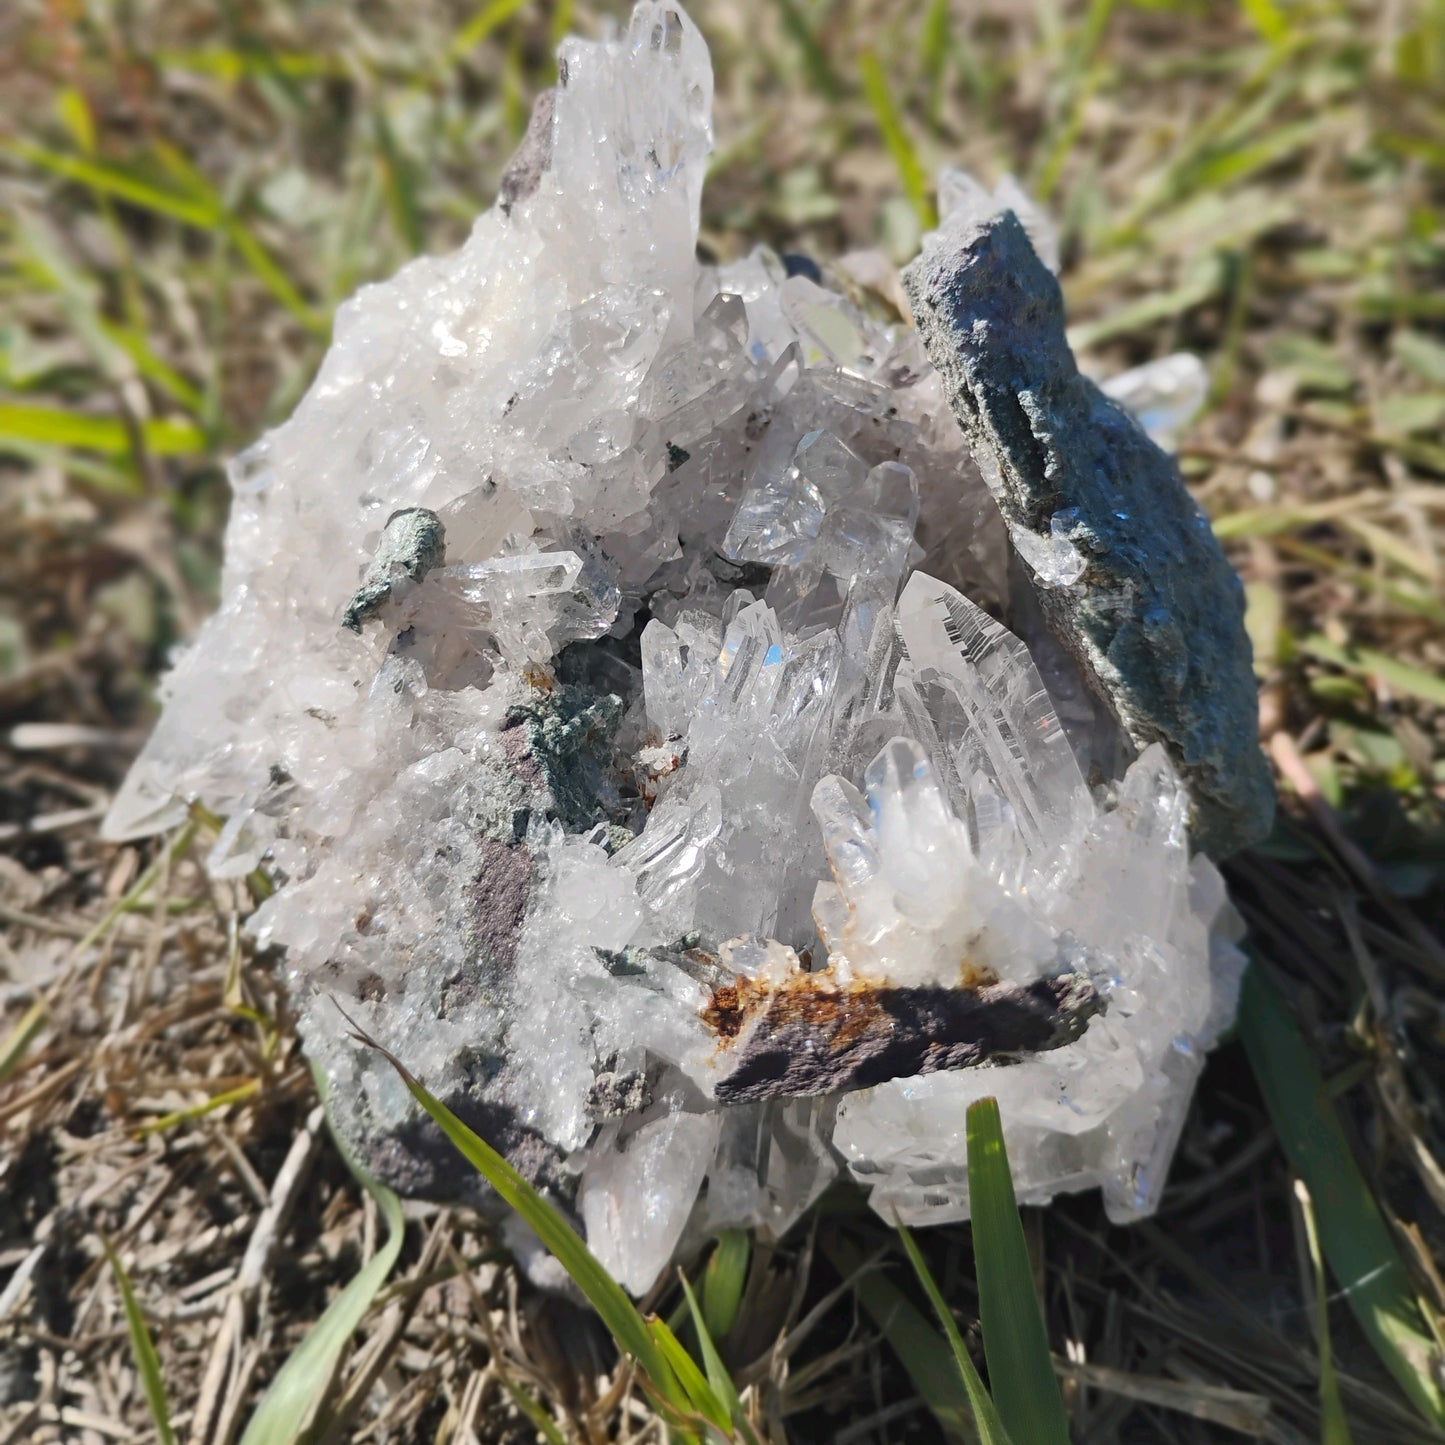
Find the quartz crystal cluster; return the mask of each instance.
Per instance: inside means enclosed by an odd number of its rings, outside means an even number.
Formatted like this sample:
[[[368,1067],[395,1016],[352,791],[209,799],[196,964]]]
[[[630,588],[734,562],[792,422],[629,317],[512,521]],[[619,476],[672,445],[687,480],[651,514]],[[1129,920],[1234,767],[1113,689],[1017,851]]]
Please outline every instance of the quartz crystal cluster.
[[[1034,588],[1087,585],[1066,516],[1045,537],[1013,546],[916,331],[850,278],[879,272],[882,258],[845,258],[826,287],[816,267],[762,250],[723,266],[697,260],[698,208],[711,134],[710,60],[698,32],[677,6],[647,1],[625,31],[595,44],[570,39],[497,204],[453,256],[421,259],[342,306],[321,372],[293,416],[235,461],[221,605],[169,674],[163,715],[108,820],[116,838],[170,826],[196,798],[228,820],[208,864],[219,878],[265,869],[277,886],[249,925],[279,956],[337,1127],[372,1170],[409,1193],[482,1198],[482,1188],[418,1114],[387,1063],[353,1041],[352,1022],[386,1045],[585,1227],[590,1246],[630,1289],[644,1291],[687,1239],[733,1224],[783,1231],[840,1171],[868,1187],[880,1211],[916,1223],[967,1216],[963,1115],[974,1098],[998,1096],[1024,1199],[1097,1185],[1120,1220],[1153,1209],[1203,1054],[1232,1013],[1239,963],[1218,873],[1189,847],[1190,795],[1161,743],[1137,751],[1043,621]],[[1022,195],[949,173],[940,187],[948,230],[1013,210],[1049,261],[1049,224]],[[1186,362],[1124,377],[1115,393],[1160,428],[1176,425],[1198,383]]]

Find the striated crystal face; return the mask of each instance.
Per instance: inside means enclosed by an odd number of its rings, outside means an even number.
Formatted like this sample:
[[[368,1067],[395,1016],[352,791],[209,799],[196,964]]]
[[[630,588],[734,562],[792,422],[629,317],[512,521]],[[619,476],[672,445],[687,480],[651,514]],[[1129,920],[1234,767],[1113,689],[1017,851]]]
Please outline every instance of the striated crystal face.
[[[786,268],[765,248],[724,267],[695,258],[702,176],[710,141],[710,62],[698,32],[675,5],[640,3],[624,34],[561,47],[560,76],[493,208],[453,256],[420,259],[343,306],[322,372],[292,418],[235,461],[222,604],[165,682],[165,712],[107,822],[115,838],[171,825],[197,797],[229,820],[209,863],[224,878],[266,866],[279,886],[250,922],[258,943],[280,947],[308,1052],[328,1074],[335,1122],[371,1168],[403,1189],[455,1197],[475,1187],[421,1122],[388,1065],[352,1042],[347,1016],[385,1044],[585,1225],[591,1247],[630,1289],[646,1290],[687,1235],[738,1224],[782,1232],[841,1168],[869,1187],[878,1208],[912,1223],[967,1215],[963,1108],[997,1094],[1025,1199],[1098,1184],[1118,1219],[1153,1208],[1203,1054],[1231,1015],[1239,964],[1219,875],[1188,852],[1186,795],[1157,747],[1110,775],[1119,740],[1026,605],[1029,586],[1072,586],[1082,570],[1063,514],[1022,571],[912,329]],[[1191,390],[1187,366],[1133,378],[1116,395],[1173,425]],[[952,172],[943,185],[945,210],[1027,205]],[[1001,625],[1011,585],[1031,646]],[[1027,208],[1037,245],[1052,246],[1046,218]]]

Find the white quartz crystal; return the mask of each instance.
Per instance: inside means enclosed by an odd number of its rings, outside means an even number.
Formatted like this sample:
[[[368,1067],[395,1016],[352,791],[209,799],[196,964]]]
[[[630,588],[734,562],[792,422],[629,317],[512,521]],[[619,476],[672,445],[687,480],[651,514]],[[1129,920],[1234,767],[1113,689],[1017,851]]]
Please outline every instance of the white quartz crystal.
[[[280,948],[309,1053],[327,1073],[336,1123],[370,1166],[403,1187],[443,1194],[461,1189],[387,1064],[352,1041],[347,1016],[387,1045],[584,1223],[592,1248],[631,1290],[645,1291],[687,1237],[734,1224],[783,1231],[841,1168],[870,1189],[877,1208],[912,1223],[967,1215],[964,1106],[998,1095],[1023,1198],[1099,1184],[1116,1219],[1153,1209],[1203,1055],[1231,1016],[1240,963],[1218,874],[1187,848],[1185,794],[1157,748],[1113,779],[1080,769],[1090,713],[1055,645],[1042,679],[1024,643],[996,620],[1008,597],[1009,550],[996,513],[913,332],[784,267],[766,248],[722,267],[696,259],[702,176],[711,141],[709,55],[696,29],[675,5],[647,2],[611,39],[564,42],[554,108],[531,169],[453,255],[419,259],[341,307],[322,371],[292,417],[235,461],[221,608],[179,658],[164,687],[165,711],[107,821],[117,839],[173,825],[195,799],[228,818],[210,865],[222,877],[266,867],[278,887],[250,922],[257,943]],[[714,1095],[743,1045],[719,1030],[720,999],[816,988],[828,999],[892,990],[1025,986],[1069,973],[1091,980],[1104,1006],[1071,1043],[1024,1059],[725,1106]],[[944,209],[1016,207],[1056,265],[1050,222],[1010,181],[994,193],[953,171],[942,182]],[[1062,513],[1026,565],[1040,587],[1078,586],[1084,568]],[[1188,398],[1192,382],[1181,367],[1116,394],[1143,411]]]
[[[1176,450],[1180,433],[1202,408],[1209,393],[1209,377],[1202,361],[1192,353],[1175,353],[1124,372],[1101,382],[1102,390],[1134,414],[1154,441],[1166,450]]]

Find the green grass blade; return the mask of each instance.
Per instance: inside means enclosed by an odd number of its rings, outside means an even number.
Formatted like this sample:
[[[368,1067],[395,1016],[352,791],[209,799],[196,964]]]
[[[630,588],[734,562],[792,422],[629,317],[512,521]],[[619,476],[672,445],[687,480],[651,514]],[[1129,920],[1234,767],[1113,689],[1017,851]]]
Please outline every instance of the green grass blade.
[[[310,306],[282,267],[249,229],[236,217],[228,212],[225,221],[226,232],[232,244],[257,277],[312,335],[323,336],[329,334],[330,320]]]
[[[408,159],[401,151],[390,123],[384,111],[378,110],[375,116],[375,135],[382,165],[384,186],[394,225],[412,255],[419,254],[425,246],[424,229],[417,197],[417,177]]]
[[[1271,537],[1337,517],[1344,507],[1337,501],[1302,505],[1267,505],[1233,511],[1210,519],[1216,535],[1221,541]],[[1358,505],[1357,499],[1353,497],[1348,499],[1350,506]]]
[[[71,957],[78,959],[108,932],[122,915],[134,911],[152,887],[164,876],[174,860],[183,856],[189,850],[198,830],[196,820],[188,821],[174,833],[141,875],[121,899],[116,900],[76,944]]]
[[[0,441],[0,449],[37,465],[50,465],[102,491],[124,497],[138,497],[145,495],[146,487],[136,468],[133,457],[127,456],[118,461],[104,461],[67,448],[27,442],[12,435]]]
[[[209,230],[223,219],[212,204],[155,184],[114,163],[69,156],[27,144],[13,144],[3,148],[19,159],[51,173],[89,186],[100,193],[198,229]]]
[[[216,189],[208,177],[177,146],[164,145],[156,147],[159,157],[196,202],[214,216],[214,226],[221,229],[254,274],[309,332],[323,336],[329,333],[329,319],[310,306],[285,270]]]
[[[977,1371],[951,1311],[948,1307],[911,1233],[899,1222],[897,1229],[905,1250],[943,1328],[968,1396],[982,1445],[1011,1445],[1011,1439]]]
[[[59,93],[56,100],[56,108],[65,125],[85,152],[94,153],[97,147],[97,133],[93,113],[82,91],[67,85]]]
[[[1272,45],[1281,44],[1289,38],[1289,23],[1284,13],[1274,0],[1240,0],[1240,8],[1261,36]]]
[[[748,1445],[758,1445],[757,1437],[746,1417],[736,1385],[717,1350],[704,1313],[685,1274],[678,1272],[687,1305],[697,1336],[708,1383],[716,1397],[725,1408],[734,1426],[743,1436]]]
[[[125,423],[118,418],[85,414],[63,408],[24,403],[0,402],[0,448],[7,444],[64,446],[115,456],[127,455],[131,448],[131,435]],[[149,451],[155,455],[182,455],[203,452],[209,443],[205,430],[188,421],[161,419],[139,423],[139,430]]]
[[[709,1333],[714,1340],[724,1340],[734,1326],[746,1284],[752,1251],[752,1236],[750,1230],[732,1229],[722,1233],[704,1271],[702,1281],[702,1309]]]
[[[103,330],[108,339],[123,350],[131,358],[140,374],[196,416],[201,416],[205,407],[204,395],[180,373],[156,355],[143,333],[106,322]]]
[[[1002,1419],[1013,1438],[1031,1445],[1069,1445],[1069,1427],[1055,1373],[1011,1177],[997,1102],[989,1097],[970,1106],[967,1116],[967,1159],[982,1331],[992,1393]]]
[[[653,1319],[646,1323],[661,1355],[665,1358],[684,1394],[690,1410],[726,1435],[730,1432],[730,1412],[696,1362],[682,1345],[665,1320]]]
[[[1362,648],[1338,646],[1322,635],[1311,635],[1297,642],[1299,650],[1315,658],[1359,675],[1377,677],[1396,691],[1407,693],[1439,706],[1445,706],[1445,681],[1439,677],[1379,652]]]
[[[1200,163],[1191,176],[1191,189],[1198,191],[1213,189],[1222,190],[1290,157],[1296,152],[1306,150],[1317,137],[1320,121],[1316,118],[1278,127],[1251,144],[1212,155]]]
[[[913,1386],[951,1439],[972,1439],[972,1411],[968,1393],[961,1385],[957,1368],[946,1340],[934,1329],[900,1289],[874,1269],[865,1269],[865,1260],[855,1248],[840,1239],[825,1237],[822,1247],[831,1264],[845,1280],[856,1275],[852,1286],[855,1296],[906,1371]]]
[[[572,32],[575,13],[575,0],[557,0],[549,29],[549,35],[553,46],[558,45]]]
[[[1245,974],[1239,1013],[1239,1030],[1272,1121],[1293,1169],[1304,1180],[1314,1203],[1323,1255],[1375,1351],[1415,1407],[1436,1426],[1445,1426],[1445,1400],[1434,1368],[1438,1353],[1424,1321],[1406,1269],[1383,1216],[1351,1152],[1311,1052],[1274,984],[1256,959]]]
[[[520,1215],[567,1270],[612,1333],[619,1347],[638,1361],[665,1398],[684,1409],[690,1405],[649,1326],[620,1285],[613,1280],[572,1227],[506,1159],[470,1129],[416,1079],[395,1056],[363,1033],[355,1032],[356,1039],[381,1053],[392,1064],[417,1102],[438,1123],[451,1142],[514,1211]]]
[[[1070,45],[1070,58],[1065,71],[1067,102],[1061,103],[1047,145],[1040,145],[1030,188],[1039,201],[1050,201],[1058,188],[1068,158],[1076,152],[1087,105],[1103,82],[1107,64],[1099,52],[1118,0],[1090,0],[1077,40]]]
[[[235,1103],[243,1102],[259,1093],[261,1088],[261,1079],[253,1078],[234,1088],[219,1092],[200,1103],[168,1113],[141,1126],[136,1132],[138,1138],[166,1132],[180,1124],[201,1118]]]
[[[217,46],[203,48],[181,49],[162,48],[154,52],[155,63],[167,69],[185,70],[211,77],[228,85],[259,74],[280,75],[292,80],[346,75],[345,64],[340,57],[272,50],[246,51]]]
[[[930,121],[936,123],[938,110],[942,97],[944,74],[953,44],[951,31],[950,0],[931,0],[923,23],[920,48],[922,74],[925,82]]]
[[[455,35],[450,48],[450,55],[453,60],[460,59],[471,51],[526,5],[527,0],[489,0]]]
[[[568,1445],[564,1435],[539,1402],[521,1385],[504,1373],[498,1372],[501,1383],[518,1407],[538,1432],[549,1445]]]
[[[67,248],[55,230],[38,215],[17,206],[8,217],[19,250],[29,263],[22,273],[28,280],[33,276],[58,296],[69,324],[85,343],[109,378],[114,381],[124,375],[118,345],[106,334],[106,323],[98,307],[103,289],[97,279],[74,265],[67,253]]]
[[[1427,618],[1438,626],[1445,627],[1445,606],[1426,590],[1399,585],[1377,575],[1373,570],[1351,564],[1332,552],[1294,536],[1285,536],[1277,543],[1277,547],[1291,557],[1334,574],[1363,590],[1375,593],[1402,610]]]
[[[98,303],[103,288],[95,277],[77,268],[66,255],[66,249],[56,232],[41,219],[17,208],[11,217],[17,239],[44,283],[56,292],[71,324],[91,350],[99,365],[114,379],[121,370],[116,359],[123,354],[134,364],[136,370],[196,414],[201,410],[201,395],[188,381],[155,354],[142,330],[119,326],[102,315]]]
[[[685,1274],[679,1271],[679,1276],[689,1314],[696,1332],[703,1366],[709,1385],[717,1399],[727,1407],[730,1413],[735,1415],[740,1408],[736,1387],[719,1355],[694,1291]]]
[[[1419,331],[1404,328],[1393,335],[1391,349],[1396,358],[1419,377],[1439,385],[1445,385],[1445,344]]]
[[[372,1179],[348,1156],[350,1168],[375,1200],[388,1230],[385,1242],[328,1307],[300,1345],[286,1360],[248,1423],[240,1445],[289,1445],[299,1439],[311,1412],[330,1384],[337,1360],[395,1266],[405,1237],[401,1200],[394,1192]]]
[[[796,0],[775,0],[785,30],[798,46],[801,53],[805,69],[815,89],[828,99],[839,100],[843,93],[843,88],[823,48],[801,10]]]
[[[864,88],[884,141],[894,160],[905,192],[925,229],[937,226],[937,215],[929,191],[928,176],[899,111],[882,64],[873,51],[865,51],[860,58],[860,67]]]
[[[33,1003],[0,1047],[0,1084],[4,1084],[17,1069],[48,1018],[48,1008],[43,998]]]
[[[108,1239],[102,1235],[102,1244],[120,1289],[135,1362],[157,1430],[160,1445],[176,1445],[176,1437],[170,1421],[169,1405],[158,1354],[128,1276],[116,1252]]]
[[[1189,266],[1179,284],[1172,290],[1146,296],[1118,305],[1097,320],[1070,327],[1067,334],[1071,346],[1077,351],[1091,350],[1116,336],[1145,329],[1161,321],[1173,319],[1213,298],[1223,289],[1226,277],[1223,263],[1219,257],[1210,255]]]
[[[1307,1242],[1316,1289],[1317,1339],[1320,1361],[1321,1445],[1352,1445],[1352,1438],[1344,1408],[1334,1363],[1329,1318],[1329,1303],[1324,1264],[1319,1243],[1317,1223],[1308,1189],[1302,1180],[1295,1180],[1295,1190],[1306,1232]]]

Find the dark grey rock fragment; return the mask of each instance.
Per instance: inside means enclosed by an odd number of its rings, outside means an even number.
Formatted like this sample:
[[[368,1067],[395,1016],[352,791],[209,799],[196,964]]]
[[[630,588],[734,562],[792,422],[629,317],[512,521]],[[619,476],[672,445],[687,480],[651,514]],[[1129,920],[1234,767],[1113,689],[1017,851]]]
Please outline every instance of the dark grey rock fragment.
[[[1192,791],[1195,842],[1217,858],[1262,839],[1270,828],[1275,801],[1272,779],[1257,739],[1257,700],[1241,585],[1172,460],[1149,439],[1131,416],[1080,373],[1065,336],[1063,298],[1058,282],[1036,255],[1016,215],[1008,211],[982,223],[940,235],[902,274],[919,332],[1017,547],[1026,555],[1052,540],[1054,516],[1063,512],[1068,538],[1087,563],[1078,582],[1037,589],[1047,623],[1080,663],[1136,746],[1161,741]]]
[[[535,862],[529,849],[522,842],[508,843],[495,836],[485,836],[480,840],[481,866],[470,891],[473,928],[470,937],[479,962],[488,976],[506,978],[512,973],[526,911],[535,883]]]
[[[502,173],[499,189],[503,211],[509,214],[513,206],[534,194],[551,163],[553,143],[553,122],[556,98],[556,88],[550,88],[537,95],[523,140]]]
[[[651,1106],[653,1101],[645,1073],[636,1069],[623,1071],[609,1070],[598,1073],[589,1094],[587,1107],[590,1117],[599,1121],[640,1113]]]
[[[401,1124],[381,1125],[371,1115],[362,1093],[339,1109],[333,1099],[328,1106],[331,1123],[369,1174],[407,1198],[467,1204],[492,1217],[503,1217],[506,1207],[485,1180],[418,1106]],[[490,1102],[481,1087],[473,1086],[448,1092],[441,1101],[470,1128],[493,1145],[532,1184],[559,1199],[568,1199],[576,1186],[564,1169],[562,1154],[539,1133],[525,1125],[515,1110]]]
[[[937,987],[811,987],[806,976],[796,985],[781,988],[754,1002],[737,996],[742,990],[718,990],[705,1016],[726,1041],[730,1056],[726,1073],[714,1087],[714,1098],[728,1104],[785,1096],[818,1095],[867,1087],[894,1079],[994,1062],[1003,1063],[1062,1046],[1078,1038],[1103,1004],[1091,981],[1084,975],[1070,974],[1026,984],[994,982],[974,989]]]

